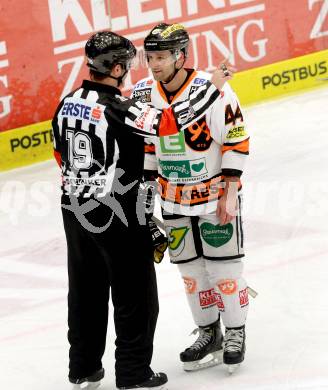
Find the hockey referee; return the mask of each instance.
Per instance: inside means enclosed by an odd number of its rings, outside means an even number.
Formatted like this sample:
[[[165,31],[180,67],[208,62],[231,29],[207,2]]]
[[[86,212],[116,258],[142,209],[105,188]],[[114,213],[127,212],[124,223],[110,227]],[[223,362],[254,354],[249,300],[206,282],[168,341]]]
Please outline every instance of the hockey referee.
[[[84,80],[81,87],[67,95],[60,103],[53,118],[54,154],[62,172],[62,212],[67,244],[69,289],[68,302],[69,379],[76,389],[89,389],[98,387],[104,375],[102,360],[105,349],[108,318],[108,306],[110,291],[113,305],[116,336],[115,366],[116,384],[119,389],[148,388],[162,388],[168,377],[163,373],[154,373],[150,367],[153,350],[153,340],[159,308],[153,257],[153,244],[148,225],[139,224],[136,207],[138,190],[143,174],[143,136],[159,136],[172,134],[187,127],[209,110],[220,94],[218,89],[223,83],[219,72],[215,73],[211,83],[207,82],[185,101],[172,106],[166,110],[157,110],[139,102],[122,97],[120,90],[137,50],[129,40],[112,32],[102,31],[91,36],[84,47],[89,69],[89,80]]]

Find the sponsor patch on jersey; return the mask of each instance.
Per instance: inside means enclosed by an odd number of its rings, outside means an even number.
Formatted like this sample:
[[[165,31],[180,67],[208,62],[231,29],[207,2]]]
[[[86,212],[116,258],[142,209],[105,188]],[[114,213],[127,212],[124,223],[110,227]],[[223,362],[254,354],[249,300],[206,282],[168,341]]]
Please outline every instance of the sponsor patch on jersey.
[[[99,123],[103,117],[105,106],[96,103],[92,104],[86,104],[86,100],[82,99],[74,98],[69,98],[64,104],[60,111],[59,115],[63,117],[79,119],[89,121],[93,123]]]
[[[155,115],[156,117],[156,112],[149,106],[145,106],[141,111],[140,109],[140,113],[134,121],[136,127],[142,130],[143,130],[146,128],[148,129],[149,127],[153,122]]]
[[[170,178],[170,182],[171,181],[182,179],[193,178],[205,175],[204,178],[208,172],[206,166],[206,158],[200,158],[202,159],[173,161],[169,160],[159,160],[159,164],[162,172],[162,175],[167,178]]]
[[[140,89],[148,87],[153,84],[153,80],[151,79],[147,79],[149,80],[145,80],[136,84],[134,90],[134,91]]]
[[[195,78],[193,81],[193,85],[197,85],[200,86],[206,83],[208,80],[201,78]]]
[[[160,137],[160,145],[161,153],[167,155],[171,155],[184,154],[186,150],[185,145],[185,143],[184,132],[180,132],[177,134],[168,136]]]
[[[209,289],[211,290],[201,291],[199,293],[199,298],[200,306],[203,308],[209,307],[214,305],[217,301],[217,297],[215,293],[214,288]]]
[[[247,306],[249,303],[248,293],[248,289],[246,288],[244,289],[240,291],[239,290],[239,294],[240,306],[243,307]]]
[[[226,243],[230,241],[233,235],[233,224],[229,223],[223,226],[218,224],[214,225],[208,222],[205,222],[200,225],[201,236],[206,243],[210,246],[217,248],[222,246],[226,244]]]
[[[226,137],[227,139],[240,138],[246,136],[247,134],[244,126],[235,126],[230,129]]]
[[[217,301],[216,300],[217,306],[220,312],[224,312],[225,311],[225,307],[221,296],[219,293],[216,293]]]
[[[217,201],[223,193],[224,184],[221,180],[221,177],[217,177],[207,180],[203,181],[193,184],[178,184],[169,182],[166,178],[159,176],[159,187],[161,199],[166,202],[174,203],[179,204],[183,206],[193,206],[210,202],[211,201]]]
[[[133,98],[135,98],[140,101],[144,103],[147,102],[151,102],[151,88],[147,88],[145,89],[139,90],[135,90],[133,93]]]

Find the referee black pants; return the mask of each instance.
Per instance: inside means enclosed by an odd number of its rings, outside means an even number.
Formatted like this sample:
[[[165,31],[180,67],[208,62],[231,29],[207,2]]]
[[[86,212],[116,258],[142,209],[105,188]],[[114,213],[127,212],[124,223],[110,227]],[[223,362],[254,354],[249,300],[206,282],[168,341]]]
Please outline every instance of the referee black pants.
[[[82,226],[72,211],[62,208],[63,219],[67,242],[69,291],[68,296],[68,339],[70,344],[69,361],[69,377],[75,379],[87,377],[102,367],[102,358],[105,350],[108,319],[108,304],[110,292],[114,310],[114,319],[116,334],[115,370],[116,374],[116,386],[121,387],[137,384],[149,378],[153,372],[150,367],[153,350],[153,339],[159,310],[156,279],[154,267],[151,238],[147,227],[140,226],[131,217],[127,228],[116,216],[107,230],[102,233],[92,233]],[[103,226],[110,218],[109,208],[103,209],[99,206],[93,214],[93,222],[97,226]]]

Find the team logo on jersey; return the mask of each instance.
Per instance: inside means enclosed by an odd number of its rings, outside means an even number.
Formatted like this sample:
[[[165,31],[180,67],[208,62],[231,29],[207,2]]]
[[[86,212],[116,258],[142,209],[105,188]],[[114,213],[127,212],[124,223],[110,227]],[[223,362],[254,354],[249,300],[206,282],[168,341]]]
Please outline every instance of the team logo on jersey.
[[[206,161],[205,157],[200,159],[191,160],[171,161],[159,160],[159,164],[162,172],[162,175],[167,178],[170,178],[171,181],[182,179],[188,179],[186,178],[192,179],[207,174]]]
[[[226,295],[230,295],[234,294],[237,290],[237,281],[232,279],[227,279],[220,281],[217,285],[222,294]]]
[[[213,140],[210,134],[210,131],[207,125],[204,117],[203,117],[185,130],[185,142],[191,149],[199,152],[208,150]]]
[[[211,246],[216,248],[220,247],[224,245],[229,241],[230,241],[233,235],[233,225],[230,223],[222,226],[218,224],[219,225],[214,225],[208,222],[205,222],[200,225],[201,236],[206,243]]]
[[[172,257],[176,257],[180,255],[184,249],[185,245],[185,237],[188,232],[190,228],[186,226],[177,228],[172,227],[168,227],[169,233],[168,231],[169,245],[170,254]]]
[[[188,277],[183,276],[184,283],[186,292],[188,294],[192,294],[196,291],[197,285],[197,283],[195,279]]]
[[[184,133],[182,132],[177,133],[179,134],[162,137],[160,137],[160,145],[161,153],[164,154],[178,154],[185,153],[185,142]]]

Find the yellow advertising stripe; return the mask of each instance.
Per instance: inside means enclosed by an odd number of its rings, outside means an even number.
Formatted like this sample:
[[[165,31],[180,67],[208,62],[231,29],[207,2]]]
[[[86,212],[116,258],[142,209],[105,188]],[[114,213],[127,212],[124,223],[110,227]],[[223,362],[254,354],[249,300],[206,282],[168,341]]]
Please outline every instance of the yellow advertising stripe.
[[[328,77],[328,50],[324,50],[304,56],[298,57],[292,59],[237,73],[230,82],[231,85],[237,93],[242,105],[257,103],[269,99],[306,89],[326,85],[323,81]]]
[[[43,161],[52,158],[53,145],[52,144],[52,134],[51,121],[42,122],[8,131],[0,132],[0,171],[3,171]]]
[[[328,75],[328,50],[324,50],[304,56],[237,73],[230,83],[235,90],[243,106],[246,105],[260,102],[287,94],[297,92],[309,88],[313,88],[322,85],[327,85]],[[46,121],[40,123],[4,132],[0,132],[0,171],[3,171],[43,161],[52,158],[52,142],[51,121]]]

